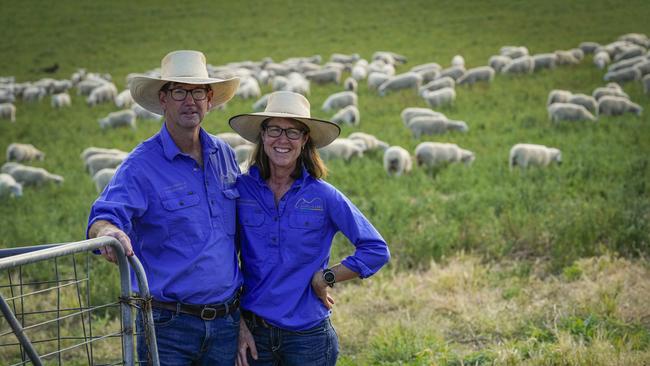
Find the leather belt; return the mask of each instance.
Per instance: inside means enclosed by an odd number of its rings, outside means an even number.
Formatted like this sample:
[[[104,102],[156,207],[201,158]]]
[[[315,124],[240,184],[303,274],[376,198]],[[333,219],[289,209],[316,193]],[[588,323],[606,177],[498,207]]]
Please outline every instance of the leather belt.
[[[242,310],[242,316],[245,320],[253,323],[253,325],[261,326],[265,328],[269,328],[274,327],[270,324],[263,318],[250,311],[244,310]]]
[[[201,305],[192,305],[173,302],[163,302],[152,299],[152,307],[173,311],[177,311],[183,313],[199,317],[203,320],[213,320],[227,315],[237,310],[239,306],[239,297],[228,303]]]

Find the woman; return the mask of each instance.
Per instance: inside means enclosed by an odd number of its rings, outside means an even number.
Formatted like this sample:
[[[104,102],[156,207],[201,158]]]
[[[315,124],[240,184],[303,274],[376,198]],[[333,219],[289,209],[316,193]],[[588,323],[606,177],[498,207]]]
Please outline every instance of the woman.
[[[290,92],[275,92],[270,95],[264,112],[240,115],[230,118],[230,126],[244,138],[256,144],[248,173],[241,176],[236,185],[240,195],[238,202],[238,236],[240,241],[244,288],[241,304],[245,321],[240,324],[240,343],[238,365],[335,365],[338,352],[338,338],[328,318],[334,301],[328,291],[336,283],[360,277],[365,279],[378,271],[389,259],[390,255],[386,242],[359,210],[338,190],[322,180],[326,175],[327,171],[316,149],[330,144],[340,133],[339,127],[332,122],[310,118],[310,104],[302,95]],[[338,231],[342,232],[356,248],[355,252],[340,263],[328,268],[329,255],[333,237]]]

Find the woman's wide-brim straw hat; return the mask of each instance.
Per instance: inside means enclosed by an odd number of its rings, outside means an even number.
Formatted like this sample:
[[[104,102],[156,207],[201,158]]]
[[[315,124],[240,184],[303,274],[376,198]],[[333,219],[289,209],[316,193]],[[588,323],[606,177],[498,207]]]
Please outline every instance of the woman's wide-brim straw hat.
[[[202,85],[209,85],[213,91],[212,105],[210,110],[230,100],[234,95],[239,85],[239,78],[221,79],[209,77],[205,55],[199,51],[185,50],[169,52],[161,61],[161,76],[157,77],[143,74],[136,74],[129,78],[129,88],[134,101],[149,111],[160,115],[164,114],[159,99],[159,91],[162,86],[169,82]]]
[[[307,99],[302,95],[297,93],[285,91],[278,91],[270,94],[268,98],[266,107],[263,112],[236,115],[228,120],[232,129],[245,139],[256,144],[259,138],[263,121],[272,117],[280,117],[294,119],[306,125],[309,129],[309,136],[316,148],[320,148],[329,144],[339,136],[340,132],[340,127],[336,124],[329,121],[312,118],[310,114],[310,105]]]

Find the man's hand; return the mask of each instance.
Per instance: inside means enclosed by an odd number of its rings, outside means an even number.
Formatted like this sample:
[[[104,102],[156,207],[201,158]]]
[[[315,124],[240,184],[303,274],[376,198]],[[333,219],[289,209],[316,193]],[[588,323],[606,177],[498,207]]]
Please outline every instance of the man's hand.
[[[239,337],[238,346],[238,351],[236,363],[236,366],[248,366],[247,359],[247,350],[250,349],[251,355],[253,359],[257,360],[258,356],[255,344],[253,337],[244,320],[241,318],[240,325]]]
[[[323,271],[319,269],[313,276],[311,282],[312,287],[316,294],[327,308],[327,309],[331,309],[334,304],[334,300],[329,293],[330,288],[323,278]]]
[[[121,230],[109,222],[100,220],[94,223],[89,230],[89,237],[94,238],[96,237],[107,236],[113,237],[119,241],[123,248],[126,255],[129,256],[133,256],[134,254],[130,240],[130,238]],[[100,247],[100,252],[105,259],[113,263],[117,263],[117,257],[115,252],[112,247],[108,246]]]

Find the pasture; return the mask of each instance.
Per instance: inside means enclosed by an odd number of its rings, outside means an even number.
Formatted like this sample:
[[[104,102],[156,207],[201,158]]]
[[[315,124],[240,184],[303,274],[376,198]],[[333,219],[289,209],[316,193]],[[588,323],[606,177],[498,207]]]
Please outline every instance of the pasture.
[[[552,124],[547,115],[546,98],[553,88],[588,94],[604,83],[605,70],[598,69],[587,54],[582,62],[524,75],[496,75],[492,82],[457,87],[455,104],[437,109],[455,120],[467,121],[469,131],[413,138],[399,116],[405,107],[429,107],[413,89],[397,91],[381,97],[361,80],[358,91],[361,126],[343,126],[341,137],[360,130],[412,152],[421,141],[453,142],[476,153],[473,165],[454,164],[433,172],[415,166],[410,174],[389,178],[382,167],[382,152],[371,152],[348,162],[331,159],[329,180],[364,212],[388,241],[392,255],[391,264],[375,278],[339,286],[333,320],[341,338],[341,364],[473,365],[478,364],[590,365],[643,364],[650,362],[650,287],[647,258],[650,253],[650,94],[644,94],[640,80],[622,84],[624,91],[646,110],[640,115],[600,116],[597,122],[581,121]],[[126,75],[158,68],[161,56],[174,49],[196,49],[204,52],[212,65],[271,57],[276,63],[291,57],[321,55],[325,64],[332,53],[357,54],[369,60],[375,51],[392,51],[408,57],[408,63],[397,66],[397,74],[431,61],[447,67],[456,53],[464,57],[467,68],[481,66],[504,45],[526,46],[532,54],[572,49],[586,40],[606,44],[629,32],[650,34],[650,4],[645,1],[607,1],[483,2],[435,1],[226,2],[160,3],[149,1],[80,2],[64,1],[49,5],[34,1],[6,3],[0,16],[0,28],[6,36],[0,46],[0,76],[15,76],[17,82],[67,78],[78,69],[110,74],[119,91],[126,87]],[[16,102],[16,123],[0,119],[0,152],[13,142],[31,143],[46,153],[45,160],[27,163],[65,177],[64,184],[24,188],[23,198],[0,198],[0,248],[83,240],[90,206],[98,194],[78,155],[89,145],[130,150],[160,129],[160,122],[139,120],[136,129],[100,129],[97,120],[118,109],[111,103],[90,107],[71,89],[72,107],[52,109],[48,97],[37,103]],[[510,171],[508,161],[509,148],[520,141],[556,147],[562,151],[563,165]],[[208,114],[203,127],[210,133],[229,132],[228,117],[250,111],[254,99],[234,99],[223,109]],[[309,98],[315,118],[331,118],[320,107],[328,95],[343,90],[341,84],[312,85]],[[338,261],[352,249],[344,237],[337,237],[331,260]],[[59,68],[51,74],[42,70],[56,64]],[[547,295],[544,299],[531,296],[538,292]]]

